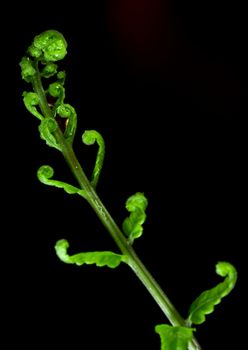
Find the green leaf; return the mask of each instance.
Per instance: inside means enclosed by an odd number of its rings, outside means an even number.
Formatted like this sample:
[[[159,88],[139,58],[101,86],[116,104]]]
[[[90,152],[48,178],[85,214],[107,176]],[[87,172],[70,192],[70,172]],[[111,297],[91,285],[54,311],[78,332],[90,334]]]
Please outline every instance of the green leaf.
[[[124,220],[122,227],[125,234],[129,239],[129,242],[132,243],[134,239],[135,239],[141,236],[143,232],[143,226],[142,226],[146,219],[146,215],[145,211],[149,202],[147,200],[143,193],[139,192],[137,192],[137,193],[128,198],[127,202],[126,203],[126,209],[131,213],[129,217]]]
[[[68,264],[75,264],[80,266],[84,264],[95,264],[100,267],[105,266],[109,266],[107,267],[113,268],[117,267],[122,261],[126,261],[124,255],[115,254],[115,253],[107,251],[101,252],[94,252],[80,253],[70,256],[67,253],[67,249],[69,248],[69,244],[67,240],[64,239],[57,241],[55,247],[56,253],[60,260]]]
[[[221,302],[222,298],[229,294],[234,287],[236,283],[237,277],[237,272],[233,265],[227,262],[219,262],[216,266],[216,273],[221,276],[225,278],[224,282],[220,283],[215,287],[209,290],[203,292],[192,304],[189,311],[188,324],[202,324],[205,320],[205,315],[212,313],[214,311],[214,307]]]
[[[53,167],[46,165],[40,167],[37,173],[38,179],[44,184],[51,186],[53,186],[64,189],[66,193],[71,194],[78,194],[84,197],[85,198],[86,196],[84,191],[83,190],[71,185],[64,182],[51,179],[53,177],[54,173]]]
[[[157,325],[155,328],[156,334],[157,332],[160,336],[161,342],[161,350],[187,350],[188,348],[188,343],[192,340],[193,336],[193,333],[194,329],[185,327],[173,326],[172,326],[165,324],[160,324],[162,325]]]
[[[103,166],[104,159],[105,153],[105,145],[104,140],[100,133],[95,130],[86,130],[82,136],[82,141],[87,145],[93,145],[96,141],[99,147],[98,150],[95,164],[91,178],[91,183],[94,188],[96,188],[99,178],[101,170]]]

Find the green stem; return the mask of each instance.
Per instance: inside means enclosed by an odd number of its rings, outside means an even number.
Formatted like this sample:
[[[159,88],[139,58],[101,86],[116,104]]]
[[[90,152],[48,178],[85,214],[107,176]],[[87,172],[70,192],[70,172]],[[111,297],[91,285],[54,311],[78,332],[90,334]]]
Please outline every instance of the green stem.
[[[74,152],[72,147],[65,139],[61,130],[57,128],[54,135],[58,143],[61,147],[63,155],[71,170],[78,182],[81,188],[85,191],[87,199],[89,203],[105,227],[112,237],[122,253],[128,258],[127,263],[145,286],[173,326],[185,326],[185,321],[178,312],[161,288],[141,261],[130,244],[128,243],[126,238],[109,213],[101,201],[93,187],[84,172]],[[52,113],[48,105],[41,82],[39,73],[37,73],[33,79],[33,83],[34,91],[38,94],[40,102],[39,105],[44,117],[52,117]],[[202,349],[194,337],[189,346],[189,350],[200,350]]]

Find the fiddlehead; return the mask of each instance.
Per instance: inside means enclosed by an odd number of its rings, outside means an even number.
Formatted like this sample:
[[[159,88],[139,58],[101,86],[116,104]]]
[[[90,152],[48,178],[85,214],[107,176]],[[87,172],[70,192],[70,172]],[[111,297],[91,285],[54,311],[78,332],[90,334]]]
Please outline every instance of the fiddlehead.
[[[236,283],[237,279],[237,272],[234,266],[227,262],[219,262],[216,266],[216,273],[221,276],[226,278],[225,280],[217,285],[217,286],[209,290],[205,291],[192,303],[190,307],[189,314],[187,322],[189,325],[194,324],[200,324],[204,322],[206,318],[205,316],[213,312],[215,306],[221,302],[222,298],[229,294],[234,287]]]
[[[147,200],[143,193],[138,192],[127,199],[126,204],[126,209],[131,213],[130,216],[125,219],[122,226],[123,230],[123,231],[128,238],[129,243],[133,243],[134,239],[138,238],[142,235],[143,231],[143,226],[142,226],[146,219],[146,215],[145,211],[149,202]]]
[[[55,99],[54,105],[57,106],[58,106],[63,103],[64,103],[65,95],[64,82],[65,84],[65,72],[62,71],[57,74],[57,80],[49,85],[47,92],[50,96],[54,97]]]
[[[24,104],[28,111],[40,120],[42,121],[44,119],[43,115],[39,112],[38,113],[37,107],[39,104],[39,95],[34,92],[24,92],[23,94],[23,98]]]
[[[66,104],[62,103],[57,107],[56,111],[59,116],[59,117],[67,119],[66,120],[64,134],[65,139],[72,145],[74,138],[77,126],[77,115],[75,110],[70,104]]]
[[[51,147],[55,148],[60,151],[62,151],[62,149],[60,145],[57,141],[53,133],[55,132],[58,127],[58,125],[54,119],[52,118],[43,118],[38,128],[39,128],[41,139],[45,140],[46,144]]]
[[[95,165],[92,174],[91,179],[91,183],[94,188],[96,188],[103,165],[105,153],[105,145],[104,140],[100,133],[95,130],[86,130],[82,136],[82,141],[87,145],[93,145],[96,141],[99,147],[98,150]]]
[[[75,264],[80,266],[84,264],[95,264],[100,267],[107,266],[111,268],[115,268],[120,265],[121,262],[126,262],[127,257],[124,255],[114,253],[109,251],[95,252],[86,252],[78,253],[74,255],[68,255],[67,250],[69,248],[69,244],[67,240],[63,239],[56,242],[55,247],[56,253],[60,260],[68,264]]]
[[[54,175],[54,171],[52,167],[47,165],[45,165],[40,167],[37,173],[38,179],[44,184],[51,186],[53,186],[64,189],[66,193],[71,194],[78,194],[85,198],[85,193],[83,190],[71,185],[61,181],[55,180],[52,179],[53,175]]]
[[[49,78],[53,76],[53,75],[57,73],[57,71],[58,65],[54,63],[50,62],[52,63],[47,63],[42,70],[40,74],[41,74],[41,76],[45,78]]]
[[[24,56],[21,61],[20,63],[22,79],[23,79],[27,82],[30,83],[34,77],[36,73],[36,70],[34,66],[33,61],[31,61],[29,57]]]
[[[64,58],[67,52],[67,44],[65,39],[61,33],[55,30],[47,30],[39,35],[35,36],[33,42],[29,48],[28,47],[28,52],[30,56],[38,60],[45,62],[55,62]]]

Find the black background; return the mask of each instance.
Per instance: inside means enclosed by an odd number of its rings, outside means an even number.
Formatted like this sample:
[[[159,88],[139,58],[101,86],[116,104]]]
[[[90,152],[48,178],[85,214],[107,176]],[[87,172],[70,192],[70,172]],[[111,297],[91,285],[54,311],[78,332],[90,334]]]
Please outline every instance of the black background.
[[[53,248],[57,239],[67,238],[71,244],[71,252],[98,250],[118,250],[89,207],[82,199],[43,185],[36,179],[36,170],[43,164],[53,165],[56,179],[74,181],[60,154],[43,143],[37,131],[38,121],[24,109],[21,94],[30,87],[20,78],[19,62],[35,35],[46,29],[57,29],[63,33],[68,43],[68,54],[63,64],[67,72],[66,89],[66,101],[76,108],[78,116],[78,130],[75,142],[75,150],[87,174],[91,174],[96,148],[81,144],[80,135],[85,129],[95,129],[101,132],[106,142],[106,158],[97,192],[120,226],[126,215],[125,201],[132,193],[143,191],[149,200],[144,235],[134,244],[137,253],[183,316],[187,315],[188,306],[200,292],[215,285],[220,279],[215,273],[215,264],[223,259],[234,264],[239,272],[239,280],[235,289],[196,332],[203,349],[235,349],[243,343],[242,318],[244,311],[244,266],[246,223],[246,143],[247,59],[246,48],[247,26],[244,9],[236,1],[233,5],[218,1],[199,2],[195,1],[92,1],[76,5],[73,1],[65,4],[28,3],[2,12],[7,21],[3,31],[2,70],[4,98],[2,102],[2,162],[4,215],[3,236],[8,241],[4,245],[4,278],[3,288],[6,293],[8,342],[29,349],[38,347],[97,349],[139,349],[145,346],[150,349],[159,349],[159,338],[154,331],[154,325],[168,322],[146,291],[126,265],[114,270],[105,268],[68,266],[58,261]]]

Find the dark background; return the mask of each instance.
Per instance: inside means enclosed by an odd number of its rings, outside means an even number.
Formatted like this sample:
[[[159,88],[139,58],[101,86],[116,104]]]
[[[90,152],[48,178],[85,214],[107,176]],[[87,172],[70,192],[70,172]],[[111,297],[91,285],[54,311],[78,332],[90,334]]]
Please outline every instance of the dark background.
[[[68,266],[58,261],[53,248],[57,239],[67,238],[71,244],[71,252],[102,250],[118,250],[87,204],[80,198],[66,194],[61,190],[44,186],[36,179],[36,171],[43,163],[54,166],[56,179],[74,181],[59,153],[44,144],[37,131],[38,121],[24,109],[21,94],[30,87],[20,78],[19,62],[35,35],[47,29],[56,29],[63,33],[68,43],[68,54],[63,64],[67,72],[66,89],[66,101],[76,108],[78,115],[78,130],[75,142],[75,150],[87,174],[91,172],[97,148],[81,145],[80,134],[86,129],[95,129],[101,132],[106,142],[106,158],[98,189],[98,193],[117,222],[121,224],[126,215],[125,202],[130,195],[138,191],[144,192],[149,200],[144,235],[134,244],[137,253],[183,316],[187,315],[188,306],[198,294],[222,281],[215,273],[215,264],[223,259],[234,264],[239,272],[238,284],[235,289],[196,332],[203,349],[234,349],[243,343],[242,315],[246,306],[244,300],[244,257],[246,253],[245,236],[247,232],[245,204],[247,196],[246,175],[246,154],[247,55],[246,51],[247,25],[244,8],[237,2],[230,4],[218,1],[199,2],[195,1],[129,0],[112,1],[108,0],[76,4],[72,1],[64,5],[39,3],[6,9],[2,14],[8,21],[3,31],[2,72],[5,93],[2,120],[2,160],[4,214],[3,236],[8,241],[4,246],[4,269],[7,312],[5,323],[10,334],[8,342],[29,349],[38,347],[97,349],[139,349],[145,346],[150,349],[159,349],[159,338],[154,331],[154,325],[167,322],[161,311],[131,271],[124,265],[114,270],[89,266]]]

